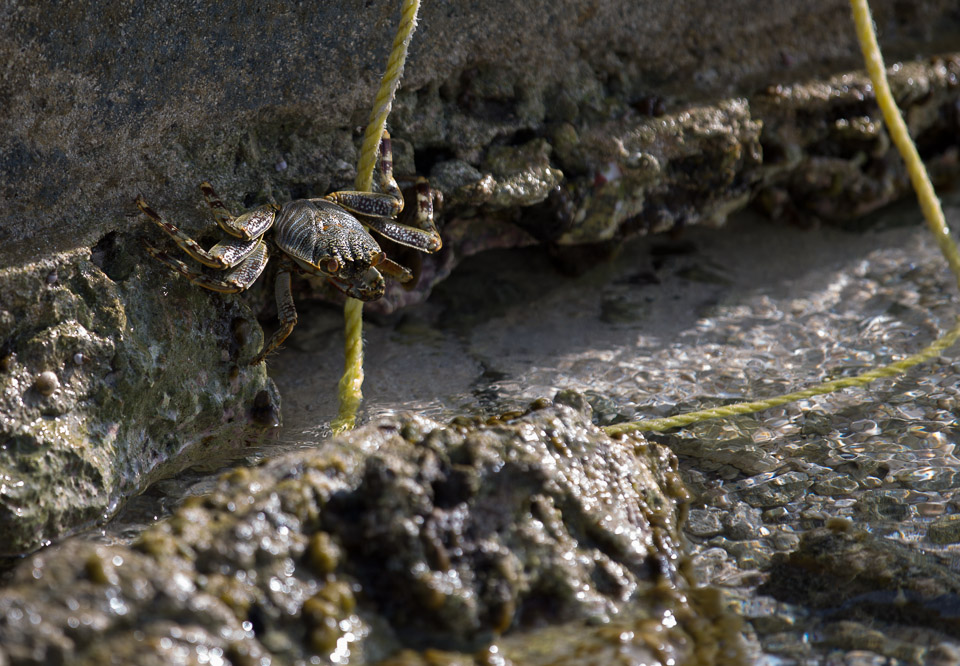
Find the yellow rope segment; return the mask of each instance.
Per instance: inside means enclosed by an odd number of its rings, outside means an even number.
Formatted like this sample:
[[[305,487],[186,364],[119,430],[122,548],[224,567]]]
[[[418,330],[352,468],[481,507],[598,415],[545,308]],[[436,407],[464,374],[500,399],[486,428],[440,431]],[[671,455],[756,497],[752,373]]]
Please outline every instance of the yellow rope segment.
[[[867,0],[850,0],[858,37],[868,73],[873,84],[875,95],[890,136],[905,162],[907,170],[928,226],[960,286],[960,252],[951,237],[940,204],[921,159],[891,92],[869,9]]]
[[[372,186],[373,172],[379,145],[399,82],[402,74],[410,41],[416,28],[417,16],[420,4],[420,0],[403,0],[400,21],[384,75],[366,128],[358,166],[358,172],[355,184],[359,191],[369,191]]]
[[[373,172],[379,145],[402,73],[410,41],[415,30],[420,0],[404,0],[401,9],[401,18],[391,51],[365,133],[359,161],[355,186],[358,191],[368,191],[372,189]],[[335,434],[354,428],[362,397],[363,367],[362,323],[362,301],[348,298],[344,308],[345,324],[345,371],[339,383],[339,410],[337,418],[330,424]]]
[[[357,413],[362,400],[362,385],[364,377],[363,364],[362,317],[363,301],[348,297],[344,306],[345,328],[345,369],[338,385],[339,407],[338,416],[330,425],[335,435],[355,427]]]
[[[858,387],[879,379],[898,375],[915,366],[937,356],[945,349],[954,344],[960,335],[960,317],[952,329],[918,353],[896,362],[874,369],[853,377],[842,378],[825,382],[813,387],[768,399],[742,403],[686,413],[676,416],[608,426],[602,429],[611,436],[640,431],[662,431],[716,418],[723,418],[751,413],[783,405],[788,403],[834,392],[845,388]]]
[[[960,286],[960,252],[951,238],[940,204],[921,160],[891,93],[869,10],[867,0],[850,0],[858,37],[875,94],[890,136],[903,158],[929,228]],[[668,418],[652,419],[609,426],[602,429],[611,436],[642,431],[662,431],[706,420],[752,413],[791,402],[848,388],[862,386],[878,379],[897,375],[940,354],[960,337],[960,316],[953,327],[946,333],[920,352],[907,358],[853,377],[832,380],[811,388],[765,400],[742,403],[692,412]]]

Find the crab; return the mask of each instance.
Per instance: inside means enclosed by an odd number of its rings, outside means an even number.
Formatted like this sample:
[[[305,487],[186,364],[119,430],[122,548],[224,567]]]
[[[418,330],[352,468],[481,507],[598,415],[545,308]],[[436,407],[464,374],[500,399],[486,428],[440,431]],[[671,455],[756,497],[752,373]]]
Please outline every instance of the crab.
[[[392,171],[392,149],[389,134],[385,131],[380,142],[379,163],[381,192],[337,191],[320,198],[294,200],[282,205],[271,203],[234,217],[207,181],[200,188],[218,226],[230,236],[207,250],[151,208],[140,195],[135,201],[140,210],[165,231],[187,255],[203,265],[226,272],[217,277],[192,268],[182,261],[147,243],[143,243],[149,254],[198,286],[215,292],[234,293],[245,291],[258,279],[271,257],[278,261],[275,289],[280,326],[250,364],[259,364],[289,336],[298,321],[291,288],[291,274],[296,273],[322,277],[347,296],[363,301],[377,300],[385,291],[383,273],[405,283],[413,278],[411,271],[389,259],[366,227],[397,243],[428,253],[437,252],[443,245],[433,219],[434,203],[438,196],[421,177],[417,182],[417,209],[413,226],[396,221],[404,206],[404,200]]]

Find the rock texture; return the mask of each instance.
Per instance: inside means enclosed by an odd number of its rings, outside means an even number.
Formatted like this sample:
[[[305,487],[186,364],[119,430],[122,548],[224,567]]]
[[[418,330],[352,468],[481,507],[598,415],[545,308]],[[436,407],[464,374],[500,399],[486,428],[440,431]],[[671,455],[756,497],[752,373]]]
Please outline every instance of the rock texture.
[[[135,267],[105,242],[94,254],[95,264],[86,250],[67,255],[62,262],[42,261],[5,271],[0,282],[0,449],[0,555],[16,555],[33,549],[73,529],[111,515],[126,498],[143,490],[149,483],[205,458],[229,456],[229,450],[243,447],[243,432],[253,420],[277,419],[279,397],[264,368],[247,365],[261,343],[260,328],[247,309],[234,301],[196,299],[196,291],[186,282],[161,291],[145,286],[162,274],[158,266]],[[157,344],[159,331],[168,337],[168,345]],[[261,393],[262,408],[256,409],[256,396]]]
[[[398,17],[396,2],[338,3],[315,7],[284,1],[265,7],[240,4],[214,5],[184,0],[155,6],[135,6],[122,2],[45,6],[9,2],[0,11],[0,56],[7,66],[0,87],[5,112],[0,120],[0,179],[4,204],[0,217],[0,266],[36,260],[52,252],[91,246],[110,231],[128,229],[137,191],[185,218],[193,215],[196,183],[208,178],[233,201],[248,203],[270,190],[280,198],[327,191],[353,181],[355,130],[365,122]],[[858,67],[859,59],[845,1],[824,0],[762,13],[754,2],[717,3],[691,0],[666,5],[650,2],[541,2],[425,3],[399,102],[391,121],[395,135],[415,149],[421,173],[437,162],[456,157],[478,168],[491,144],[517,143],[525,135],[542,133],[550,123],[569,122],[582,127],[620,114],[630,105],[655,112],[673,100],[685,103],[743,95],[761,87]],[[889,59],[936,52],[955,35],[960,21],[950,0],[909,3],[875,0],[874,9]],[[400,166],[414,169],[409,149]]]
[[[254,470],[240,468],[224,476],[210,495],[192,498],[171,517],[144,532],[132,548],[72,540],[25,560],[0,596],[0,662],[13,664],[96,663],[118,654],[145,664],[215,659],[219,663],[368,663],[396,654],[394,663],[418,663],[419,655],[397,651],[411,647],[483,650],[509,630],[568,622],[568,634],[545,650],[529,640],[520,645],[504,644],[500,663],[556,664],[558,644],[592,663],[611,663],[604,658],[623,653],[641,661],[672,658],[678,663],[735,664],[743,658],[739,635],[722,609],[691,589],[681,567],[679,526],[686,496],[676,472],[676,459],[664,448],[636,440],[612,441],[591,423],[591,409],[582,396],[565,392],[554,405],[544,400],[526,412],[483,423],[464,420],[446,427],[419,417],[387,418],[317,448],[279,457]],[[587,626],[614,621],[601,632]]]

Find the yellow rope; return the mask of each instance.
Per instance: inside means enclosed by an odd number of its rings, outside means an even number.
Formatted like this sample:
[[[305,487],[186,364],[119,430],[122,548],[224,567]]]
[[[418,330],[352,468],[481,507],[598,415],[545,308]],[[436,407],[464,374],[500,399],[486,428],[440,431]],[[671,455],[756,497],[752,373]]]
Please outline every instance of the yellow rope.
[[[420,0],[403,0],[401,11],[401,18],[383,78],[365,132],[356,181],[356,188],[361,191],[371,190],[372,185],[373,171],[379,145],[399,82],[402,74],[409,44],[416,27],[417,16],[420,4]]]
[[[850,0],[858,37],[871,81],[890,136],[904,160],[929,228],[960,286],[960,252],[951,238],[943,213],[926,171],[891,93],[866,0]],[[673,417],[618,424],[603,428],[607,434],[616,435],[641,431],[662,431],[706,420],[752,413],[791,402],[848,388],[862,386],[881,378],[897,375],[936,356],[955,342],[960,335],[960,316],[950,330],[919,353],[897,362],[869,371],[857,376],[829,381],[811,388],[765,400],[741,403],[683,414]]]
[[[338,417],[330,424],[335,434],[352,429],[355,425],[357,413],[362,400],[362,385],[364,377],[363,364],[362,319],[363,302],[356,299],[348,298],[344,306],[345,328],[345,369],[338,386],[339,404]]]
[[[372,188],[373,171],[379,145],[402,73],[409,44],[416,26],[416,20],[420,4],[420,0],[402,0],[401,18],[384,75],[382,79],[365,134],[360,156],[355,186],[358,191],[368,191]],[[337,418],[331,424],[334,434],[353,429],[362,396],[363,368],[362,325],[362,301],[348,298],[344,308],[345,324],[345,371],[339,383],[339,410]]]
[[[813,387],[768,399],[742,403],[686,413],[671,417],[607,426],[603,429],[609,436],[640,431],[661,431],[715,418],[723,418],[760,411],[792,402],[830,393],[846,388],[862,386],[875,380],[900,374],[917,365],[933,358],[952,345],[960,336],[960,317],[952,329],[918,353],[902,360],[874,369],[853,377],[842,378],[825,382]]]
[[[960,252],[951,238],[940,204],[924,166],[891,93],[868,5],[866,0],[850,0],[858,37],[877,100],[890,136],[902,156],[928,226],[960,286]]]

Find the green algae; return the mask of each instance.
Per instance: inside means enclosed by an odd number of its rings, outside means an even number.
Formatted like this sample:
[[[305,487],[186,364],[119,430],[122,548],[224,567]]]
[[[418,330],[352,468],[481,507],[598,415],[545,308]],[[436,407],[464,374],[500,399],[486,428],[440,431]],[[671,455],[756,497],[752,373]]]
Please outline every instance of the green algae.
[[[2,270],[0,293],[3,311],[0,339],[6,361],[0,376],[0,476],[6,480],[0,488],[0,534],[5,555],[25,553],[82,525],[110,516],[127,496],[142,491],[155,479],[199,460],[222,457],[244,431],[254,394],[264,389],[277,396],[262,368],[246,368],[241,358],[243,352],[221,322],[252,317],[238,302],[208,300],[179,284],[165,291],[147,287],[156,269],[151,265],[115,282],[82,251],[51,260]],[[174,337],[179,343],[163,352],[153,337],[159,329]],[[45,391],[38,378],[51,374],[57,381]],[[201,367],[195,359],[211,358],[211,367]]]

